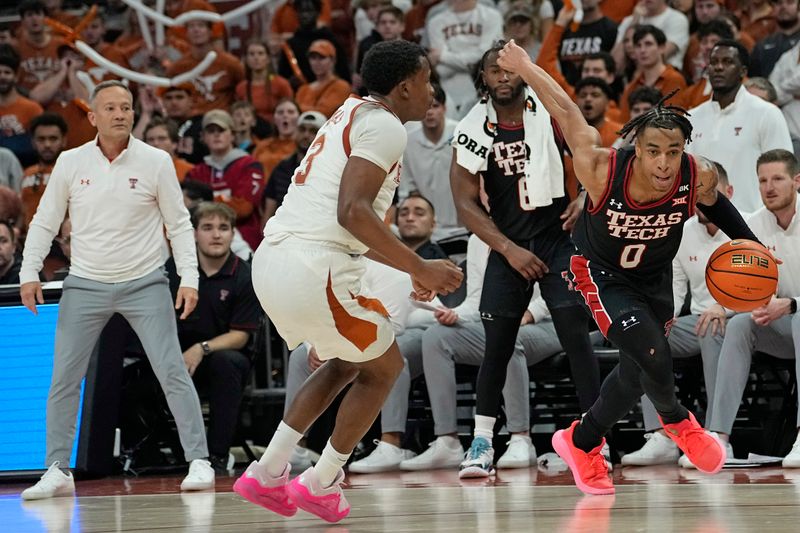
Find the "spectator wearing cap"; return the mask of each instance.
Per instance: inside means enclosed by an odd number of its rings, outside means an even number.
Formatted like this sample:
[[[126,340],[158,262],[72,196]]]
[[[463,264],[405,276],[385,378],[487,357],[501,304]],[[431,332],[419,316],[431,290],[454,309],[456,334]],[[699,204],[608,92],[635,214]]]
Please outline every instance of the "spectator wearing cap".
[[[187,174],[186,179],[208,184],[213,188],[215,201],[226,204],[235,211],[237,225],[244,239],[252,249],[256,249],[261,239],[261,228],[257,210],[258,203],[263,189],[263,169],[260,163],[244,151],[234,147],[233,120],[227,112],[222,110],[212,110],[205,114],[202,121],[203,139],[210,152],[203,162],[197,165]]]
[[[621,98],[621,121],[625,122],[629,120],[628,96],[634,90],[643,86],[650,86],[656,88],[666,95],[676,89],[682,90],[686,88],[686,82],[681,73],[671,65],[665,63],[663,59],[665,49],[668,43],[664,32],[652,25],[641,25],[634,30],[633,35],[637,73],[625,89]]]
[[[235,99],[235,88],[245,77],[244,67],[238,58],[224,51],[215,49],[212,40],[212,30],[210,22],[201,20],[191,20],[186,23],[186,34],[190,47],[189,52],[172,64],[166,71],[167,77],[173,77],[195,68],[206,56],[211,50],[215,51],[217,55],[213,62],[199,75],[193,78],[192,82],[197,93],[194,104],[193,114],[204,114],[213,109],[228,109]]]
[[[166,119],[162,117],[154,117],[147,125],[144,131],[143,137],[145,142],[150,145],[161,149],[170,154],[174,165],[179,182],[183,182],[188,172],[195,166],[183,159],[177,156],[176,151],[179,141],[178,128],[175,122],[170,119]]]
[[[0,49],[0,122],[3,126],[0,130],[0,146],[12,150],[23,166],[35,163],[35,154],[32,148],[29,133],[29,127],[32,119],[43,112],[41,105],[34,101],[21,95],[17,89],[18,74],[20,65],[20,56],[14,48],[7,44],[1,44]]]
[[[617,41],[612,51],[613,56],[619,65],[624,59],[624,42],[625,33],[629,27],[633,27],[645,25],[651,25],[657,27],[665,36],[665,41],[661,52],[665,62],[677,69],[683,68],[683,60],[689,40],[689,22],[687,17],[681,12],[669,6],[667,0],[650,0],[643,2],[639,2],[638,7],[620,23],[618,28]]]
[[[326,26],[318,26],[317,22],[321,7],[320,0],[294,0],[293,5],[297,14],[299,25],[293,36],[286,41],[287,48],[280,55],[278,67],[278,73],[289,80],[293,88],[297,88],[304,83],[312,81],[316,78],[309,63],[308,52],[311,44],[317,40],[324,39],[332,43],[336,50],[335,61],[335,72],[342,79],[349,82],[351,78],[349,62],[349,56],[330,28]]]
[[[774,32],[759,40],[752,51],[748,72],[749,77],[769,77],[774,67],[781,56],[800,41],[800,2],[788,0],[781,0],[773,2],[776,25]]]
[[[334,72],[334,68],[336,57],[336,49],[330,41],[324,40],[317,40],[312,43],[308,53],[309,62],[315,77],[314,81],[300,86],[297,92],[296,100],[302,112],[311,111],[317,111],[329,118],[350,95],[352,89],[348,82],[338,77]]]
[[[301,114],[297,121],[297,127],[295,133],[295,139],[297,150],[290,156],[280,161],[271,173],[262,197],[262,210],[263,214],[262,227],[273,216],[282,203],[291,183],[293,174],[305,156],[318,131],[325,123],[327,119],[324,115],[316,111],[308,111]]]
[[[743,212],[753,213],[761,207],[758,181],[754,172],[759,156],[765,152],[776,149],[792,150],[790,135],[785,119],[777,107],[748,92],[743,85],[749,58],[746,49],[737,41],[721,40],[712,49],[709,62],[709,77],[713,93],[711,99],[690,110],[687,116],[693,127],[691,143],[686,146],[686,153],[693,155],[701,155],[721,164],[727,171],[730,183],[738,191],[731,200],[735,207]]]
[[[602,52],[609,52],[613,49],[617,36],[617,25],[609,18],[604,16],[599,6],[600,0],[584,0],[582,4],[584,12],[583,19],[574,32],[570,26],[575,11],[562,8],[558,14],[557,20],[550,31],[555,34],[551,37],[559,40],[558,57],[560,69],[569,84],[575,85],[582,76],[582,63],[588,56]]]
[[[65,43],[63,39],[54,35],[47,27],[45,23],[46,9],[44,3],[39,0],[23,0],[19,5],[18,9],[21,19],[21,30],[17,46],[21,60],[19,86],[28,91],[54,74],[59,70],[58,48]]]
[[[95,137],[96,131],[87,118],[89,93],[86,87],[77,76],[79,72],[84,71],[86,58],[73,45],[64,43],[58,49],[60,68],[54,74],[34,87],[30,93],[31,98],[43,105],[46,111],[61,115],[69,125],[67,137],[67,149],[82,145]]]

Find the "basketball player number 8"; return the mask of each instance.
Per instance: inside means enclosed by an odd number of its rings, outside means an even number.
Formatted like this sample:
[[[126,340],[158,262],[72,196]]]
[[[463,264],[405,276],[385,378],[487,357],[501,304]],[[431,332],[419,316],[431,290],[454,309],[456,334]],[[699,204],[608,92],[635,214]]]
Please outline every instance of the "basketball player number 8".
[[[306,156],[303,161],[303,165],[297,169],[294,180],[295,184],[299,186],[304,184],[310,172],[313,161],[318,154],[322,151],[325,143],[325,135],[323,134],[316,139],[308,149]]]
[[[632,244],[624,247],[621,253],[620,260],[620,266],[627,269],[637,267],[641,261],[644,252],[646,248],[646,244]]]

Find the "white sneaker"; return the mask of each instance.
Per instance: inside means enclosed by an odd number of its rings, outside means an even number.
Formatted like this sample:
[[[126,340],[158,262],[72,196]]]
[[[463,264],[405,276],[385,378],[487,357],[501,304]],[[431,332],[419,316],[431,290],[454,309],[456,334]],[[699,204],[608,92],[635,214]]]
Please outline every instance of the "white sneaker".
[[[310,449],[298,445],[296,445],[289,460],[293,470],[298,471],[304,471],[313,466],[319,461],[321,456],[317,453]]]
[[[496,464],[497,468],[525,468],[536,465],[537,457],[536,450],[531,440],[530,436],[522,436],[514,435],[509,442],[507,450],[499,459]]]
[[[601,454],[604,457],[608,471],[611,472],[613,471],[613,465],[611,461],[610,447],[607,441],[606,441],[601,449]]]
[[[464,450],[459,441],[449,437],[440,437],[431,443],[428,449],[424,452],[416,457],[402,461],[399,466],[401,470],[410,471],[430,470],[437,469],[452,468],[459,466],[464,457]],[[452,447],[451,441],[455,441],[456,447]]]
[[[403,449],[386,442],[375,440],[373,441],[377,446],[372,453],[360,460],[352,463],[348,466],[349,472],[366,474],[393,471],[398,470],[401,462],[405,460],[414,458],[416,454],[409,450]]]
[[[684,453],[679,458],[678,463],[681,468],[688,469],[696,469],[696,467],[688,458]],[[720,441],[724,443],[726,451],[726,455],[727,459],[734,459],[734,453],[730,442],[723,442],[720,438]],[[713,435],[719,436],[716,432],[708,432]]]
[[[59,461],[55,461],[41,477],[35,485],[24,490],[21,494],[22,500],[36,500],[54,497],[69,496],[74,496],[75,492],[74,478],[71,473],[65,475],[59,468]]]
[[[800,438],[794,444],[788,455],[786,455],[782,462],[782,466],[785,468],[800,468]]]
[[[643,435],[647,442],[638,450],[624,455],[621,460],[622,466],[647,466],[665,464],[675,464],[679,459],[680,451],[677,445],[668,437],[660,432],[654,432]]]
[[[209,461],[202,459],[196,459],[191,461],[188,474],[183,480],[180,487],[182,491],[204,490],[213,488],[215,484],[215,473]]]

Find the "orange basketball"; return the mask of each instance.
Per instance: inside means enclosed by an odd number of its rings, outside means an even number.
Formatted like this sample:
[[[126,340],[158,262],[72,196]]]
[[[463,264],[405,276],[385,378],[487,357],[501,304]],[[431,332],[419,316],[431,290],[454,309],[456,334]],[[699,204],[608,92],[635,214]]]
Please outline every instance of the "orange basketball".
[[[712,297],[724,307],[739,312],[748,312],[769,302],[776,291],[778,280],[778,269],[774,259],[764,246],[756,242],[748,240],[734,240],[719,246],[711,256],[706,267],[705,276],[706,284]]]

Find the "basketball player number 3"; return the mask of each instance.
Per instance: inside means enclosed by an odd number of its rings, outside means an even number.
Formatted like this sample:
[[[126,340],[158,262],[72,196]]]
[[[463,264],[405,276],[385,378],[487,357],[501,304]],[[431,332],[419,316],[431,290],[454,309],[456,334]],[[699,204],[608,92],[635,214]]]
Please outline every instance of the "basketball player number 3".
[[[303,185],[305,182],[310,172],[312,164],[317,155],[321,152],[324,147],[325,141],[325,135],[323,134],[316,139],[308,149],[307,153],[302,166],[298,168],[294,179],[295,185]]]
[[[624,247],[620,256],[620,264],[622,267],[627,269],[634,268],[640,264],[644,252],[646,248],[646,244],[632,244]]]

